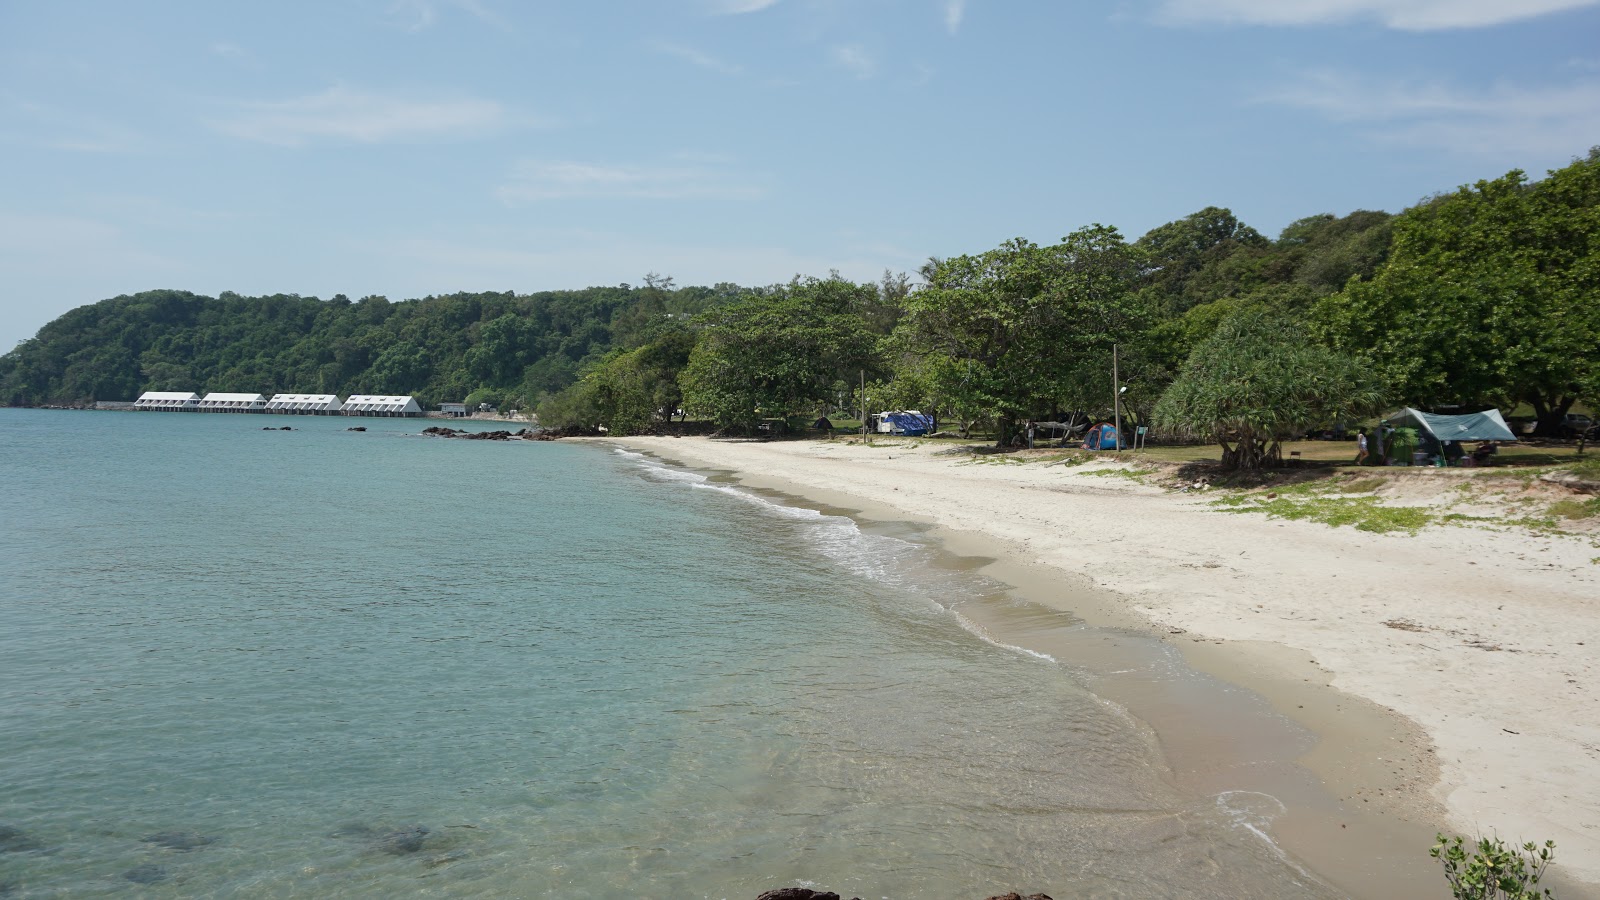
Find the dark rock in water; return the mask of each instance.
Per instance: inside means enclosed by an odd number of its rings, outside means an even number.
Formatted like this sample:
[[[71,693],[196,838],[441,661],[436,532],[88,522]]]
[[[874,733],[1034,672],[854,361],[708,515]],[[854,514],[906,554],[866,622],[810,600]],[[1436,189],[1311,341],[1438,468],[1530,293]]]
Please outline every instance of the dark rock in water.
[[[152,834],[141,838],[141,842],[158,845],[168,849],[180,851],[188,851],[207,846],[216,842],[215,838],[209,837],[192,832],[182,832],[170,831]]]
[[[1049,895],[1041,893],[1037,893],[1024,896],[1014,892],[993,896],[985,900],[1053,900]]]
[[[44,845],[21,829],[6,825],[0,825],[0,853],[23,852],[41,849]]]
[[[424,429],[421,433],[426,435],[442,437],[454,437],[465,433],[464,431],[441,426],[435,426]]]
[[[377,839],[376,845],[381,851],[398,856],[417,852],[422,849],[430,831],[427,827],[418,825],[385,833]]]
[[[367,430],[366,427],[359,426],[347,428],[347,431],[356,432],[364,432]]]
[[[292,427],[288,426],[283,426],[277,430],[284,431],[293,431]]]
[[[756,900],[840,900],[839,894],[832,892],[821,892],[799,887],[790,887],[768,891],[759,896]]]
[[[436,855],[429,858],[424,862],[427,868],[436,868],[466,859],[472,854],[463,850],[459,850]]]
[[[129,881],[139,884],[154,884],[164,880],[170,875],[164,867],[154,864],[145,864],[133,868],[123,873],[123,877]]]

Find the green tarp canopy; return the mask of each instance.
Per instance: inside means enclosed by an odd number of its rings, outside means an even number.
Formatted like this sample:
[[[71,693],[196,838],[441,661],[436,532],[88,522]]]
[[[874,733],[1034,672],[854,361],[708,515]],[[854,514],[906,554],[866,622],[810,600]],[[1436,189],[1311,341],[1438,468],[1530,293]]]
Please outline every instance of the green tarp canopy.
[[[1411,427],[1438,441],[1516,441],[1516,437],[1506,424],[1498,409],[1489,409],[1481,412],[1461,415],[1445,415],[1426,413],[1408,407],[1386,421],[1396,427]]]

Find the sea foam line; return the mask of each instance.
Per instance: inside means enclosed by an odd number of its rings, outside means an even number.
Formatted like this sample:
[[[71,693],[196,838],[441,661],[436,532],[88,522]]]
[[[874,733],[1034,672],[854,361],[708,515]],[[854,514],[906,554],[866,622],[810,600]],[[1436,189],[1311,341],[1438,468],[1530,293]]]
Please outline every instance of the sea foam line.
[[[736,497],[787,518],[812,520],[820,528],[811,535],[823,553],[849,570],[901,587],[893,577],[906,566],[920,566],[922,561],[912,558],[925,548],[903,539],[866,534],[853,519],[843,516],[825,514],[817,510],[783,504],[734,485],[713,482],[705,476],[635,451],[614,447],[615,452],[661,480],[714,490]],[[997,640],[982,626],[924,591],[912,591],[936,609],[953,617],[960,627],[991,646],[1054,664],[1059,662],[1049,654]]]

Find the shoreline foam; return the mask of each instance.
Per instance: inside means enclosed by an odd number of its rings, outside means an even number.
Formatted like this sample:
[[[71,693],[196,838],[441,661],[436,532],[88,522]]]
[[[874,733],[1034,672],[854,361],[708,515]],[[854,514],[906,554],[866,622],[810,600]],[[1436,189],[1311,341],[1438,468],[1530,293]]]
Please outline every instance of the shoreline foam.
[[[1510,841],[1556,839],[1562,896],[1595,895],[1600,876],[1600,731],[1595,652],[1600,646],[1600,572],[1585,541],[1454,528],[1407,538],[1222,513],[1155,488],[1044,465],[964,465],[937,443],[737,442],[687,438],[625,438],[612,442],[696,467],[727,471],[746,487],[796,496],[878,521],[910,521],[932,526],[952,552],[994,560],[985,570],[1032,601],[1067,610],[1096,626],[1127,629],[1181,649],[1189,666],[1248,689],[1320,738],[1299,760],[1334,804],[1301,797],[1314,814],[1288,816],[1273,829],[1291,853],[1360,895],[1395,895],[1378,887],[1413,865],[1386,843],[1413,842],[1437,823],[1466,834],[1496,833]],[[1200,790],[1228,781],[1207,762],[1238,756],[1177,711],[1145,707],[1137,675],[1095,687],[1154,726],[1181,779]],[[1043,654],[1049,638],[1023,624],[995,639]],[[1383,624],[1401,619],[1421,625],[1415,633]],[[1425,845],[1405,850],[1431,868]]]

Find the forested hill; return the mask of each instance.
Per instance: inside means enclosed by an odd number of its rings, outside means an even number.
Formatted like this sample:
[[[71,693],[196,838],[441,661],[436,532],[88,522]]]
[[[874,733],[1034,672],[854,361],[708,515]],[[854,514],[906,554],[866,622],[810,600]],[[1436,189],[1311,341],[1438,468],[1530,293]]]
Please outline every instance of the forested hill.
[[[674,288],[669,279],[650,278],[644,287],[619,286],[535,293],[465,293],[396,302],[372,295],[353,302],[341,295],[328,300],[290,295],[248,297],[227,293],[215,298],[172,289],[120,296],[76,309],[51,322],[0,360],[0,404],[17,406],[134,399],[145,390],[338,393],[415,394],[423,403],[469,399],[523,405],[570,385],[583,367],[615,347],[631,347],[651,339],[655,332],[747,292],[736,285]]]
[[[784,286],[749,289],[730,284],[680,288],[652,273],[643,285],[532,293],[465,293],[394,302],[380,296],[322,299],[293,295],[208,297],[178,290],[152,291],[110,299],[72,310],[0,359],[0,405],[31,406],[133,399],[146,390],[336,393],[415,394],[425,405],[456,399],[530,408],[544,397],[561,394],[612,354],[649,347],[666,356],[653,380],[674,380],[697,336],[691,318],[744,297],[778,297]],[[1391,216],[1378,212],[1310,216],[1292,224],[1273,242],[1220,208],[1210,207],[1150,231],[1135,246],[1142,260],[1139,288],[1176,360],[1242,298],[1266,291],[1286,292],[1284,303],[1300,303],[1336,290],[1352,277],[1369,277],[1388,254]],[[886,273],[884,282],[857,297],[864,328],[881,337],[893,328],[912,282]],[[925,283],[941,260],[931,259],[921,274]],[[671,387],[657,399],[670,405],[679,398]]]

